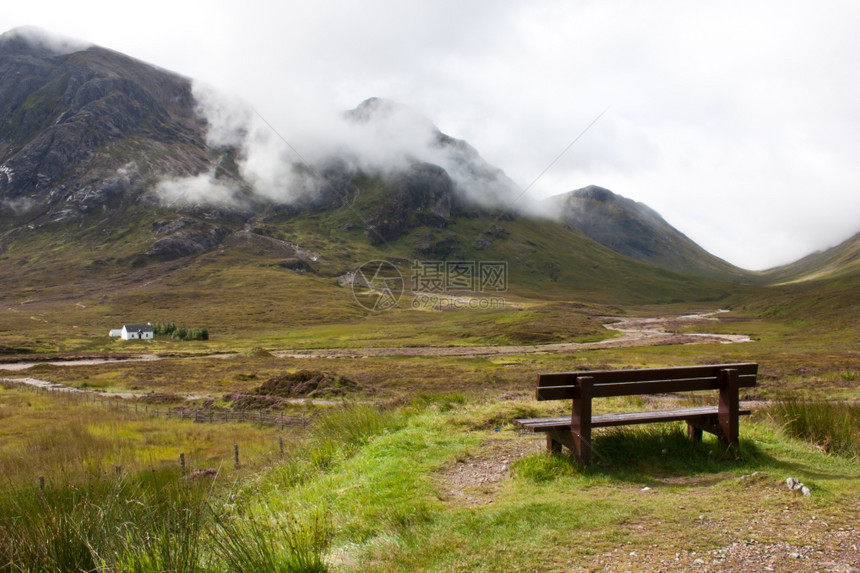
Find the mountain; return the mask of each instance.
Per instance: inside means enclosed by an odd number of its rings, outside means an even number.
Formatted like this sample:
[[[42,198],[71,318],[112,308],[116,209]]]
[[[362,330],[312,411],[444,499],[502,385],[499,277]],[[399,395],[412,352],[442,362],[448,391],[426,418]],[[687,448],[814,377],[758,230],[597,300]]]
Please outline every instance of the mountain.
[[[726,279],[748,279],[748,273],[709,253],[669,224],[655,211],[646,205],[618,195],[601,187],[592,185],[584,188],[548,198],[545,202],[549,211],[565,224],[577,229],[590,238],[616,252],[667,270],[707,277]]]
[[[103,48],[58,41],[49,35],[33,30],[14,30],[0,36],[0,212],[6,220],[33,221],[44,216],[56,221],[104,209],[113,201],[135,198],[161,176],[195,174],[210,168],[217,155],[206,144],[206,122],[196,115],[190,80]]]
[[[364,262],[383,259],[395,263],[409,279],[416,261],[500,262],[505,269],[505,295],[627,303],[725,299],[735,287],[714,279],[732,275],[731,269],[695,277],[637,260],[596,243],[574,225],[512,212],[505,208],[519,191],[501,170],[487,163],[471,145],[439,131],[431,122],[390,101],[372,97],[345,114],[341,129],[350,135],[327,153],[298,158],[283,146],[263,149],[269,171],[261,170],[257,144],[267,138],[278,145],[280,139],[250,123],[234,126],[232,141],[216,141],[218,114],[200,114],[204,104],[189,79],[103,48],[53,40],[43,35],[13,31],[0,37],[0,275],[5,305],[67,304],[119,317],[138,307],[182,309],[212,325],[223,323],[223,297],[240,304],[263,325],[273,328],[284,320],[278,309],[293,309],[299,321],[332,314],[351,316],[358,312],[343,280]],[[708,258],[700,250],[686,256]],[[67,327],[78,320],[69,314]]]

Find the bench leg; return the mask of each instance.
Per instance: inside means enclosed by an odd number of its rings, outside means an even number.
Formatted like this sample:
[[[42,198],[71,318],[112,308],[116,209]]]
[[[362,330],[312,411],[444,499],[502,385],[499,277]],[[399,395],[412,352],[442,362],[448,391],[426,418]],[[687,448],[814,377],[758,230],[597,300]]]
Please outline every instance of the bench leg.
[[[591,444],[592,434],[591,420],[592,412],[592,398],[593,378],[586,376],[576,378],[580,392],[580,397],[573,400],[571,422],[571,436],[574,447],[572,449],[574,454],[583,465],[587,465],[590,461],[592,452]]]
[[[718,421],[721,431],[720,441],[729,447],[737,447],[739,440],[739,406],[738,373],[736,369],[722,369],[720,373],[720,387],[718,411]]]
[[[575,453],[575,445],[572,439],[572,433],[568,430],[554,429],[547,432],[546,437],[547,451],[552,452],[561,453],[563,445]]]
[[[692,424],[688,420],[687,424],[688,438],[692,441],[697,442],[701,442],[703,438],[703,429]]]
[[[715,415],[706,417],[699,417],[694,419],[686,420],[688,431],[688,437],[693,441],[697,441],[701,442],[704,431],[715,435],[722,444],[727,445],[728,443],[725,437],[724,432],[719,420],[719,417],[716,413]]]

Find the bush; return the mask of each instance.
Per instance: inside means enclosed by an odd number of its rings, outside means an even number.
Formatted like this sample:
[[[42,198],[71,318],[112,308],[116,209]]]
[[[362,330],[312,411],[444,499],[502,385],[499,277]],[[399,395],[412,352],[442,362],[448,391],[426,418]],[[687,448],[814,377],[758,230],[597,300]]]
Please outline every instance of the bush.
[[[153,331],[155,335],[169,336],[176,340],[188,341],[193,340],[200,340],[204,341],[209,339],[208,328],[204,327],[192,328],[178,327],[173,323],[161,323],[157,322],[153,324]]]

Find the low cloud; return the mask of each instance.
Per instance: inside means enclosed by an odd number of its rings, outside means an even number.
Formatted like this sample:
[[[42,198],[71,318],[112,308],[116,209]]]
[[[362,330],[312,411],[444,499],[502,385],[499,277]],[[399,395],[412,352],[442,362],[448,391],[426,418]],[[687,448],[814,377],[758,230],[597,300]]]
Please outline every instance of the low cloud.
[[[214,170],[191,177],[181,177],[164,179],[157,184],[156,191],[163,204],[173,207],[202,204],[229,207],[239,207],[243,205],[238,196],[239,186],[233,182],[216,179]]]
[[[13,199],[6,199],[0,200],[0,211],[7,209],[15,213],[16,216],[24,214],[36,205],[38,205],[36,201],[28,197],[20,197]]]
[[[235,149],[240,178],[247,185],[249,198],[284,204],[291,204],[313,198],[319,183],[317,174],[333,164],[351,171],[387,177],[401,173],[415,163],[425,162],[438,165],[446,170],[463,196],[477,203],[494,206],[512,204],[519,194],[516,184],[500,170],[486,163],[470,145],[442,134],[431,121],[406,106],[382,99],[371,98],[353,110],[336,114],[312,109],[295,109],[294,117],[284,121],[270,122],[243,100],[225,95],[206,85],[195,83],[194,90],[198,112],[208,122],[207,143],[217,149]],[[240,205],[240,185],[219,179],[217,169],[194,177],[174,178],[162,181],[155,190],[165,204],[187,203],[231,205]]]
[[[49,32],[38,27],[32,26],[21,26],[10,30],[2,34],[2,40],[0,40],[3,44],[18,42],[24,42],[32,47],[40,47],[54,54],[58,55],[67,54],[90,48],[93,45],[90,43]]]

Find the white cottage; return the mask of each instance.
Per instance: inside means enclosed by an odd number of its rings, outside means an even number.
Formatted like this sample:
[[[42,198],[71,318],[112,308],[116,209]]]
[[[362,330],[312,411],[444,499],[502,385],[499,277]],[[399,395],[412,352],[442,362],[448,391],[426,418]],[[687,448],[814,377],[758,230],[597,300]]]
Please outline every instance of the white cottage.
[[[153,339],[154,333],[151,323],[145,324],[128,324],[123,326],[120,332],[120,338],[124,340],[141,339],[143,340],[148,339]]]

